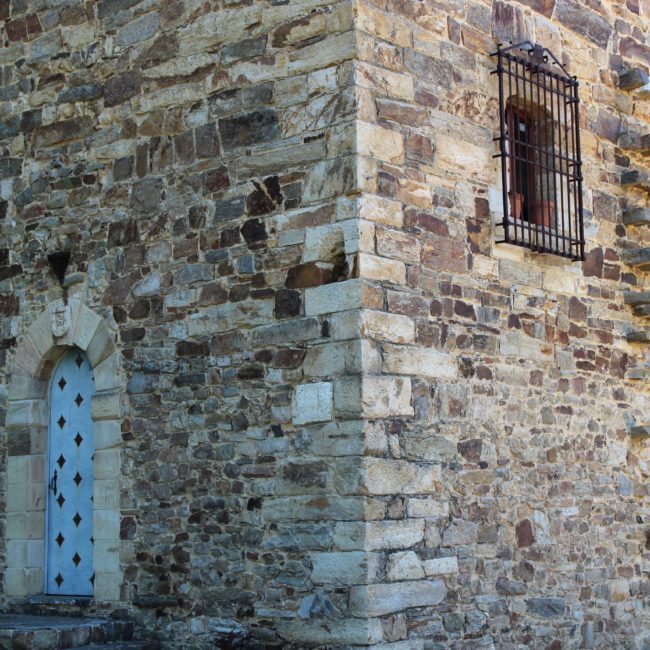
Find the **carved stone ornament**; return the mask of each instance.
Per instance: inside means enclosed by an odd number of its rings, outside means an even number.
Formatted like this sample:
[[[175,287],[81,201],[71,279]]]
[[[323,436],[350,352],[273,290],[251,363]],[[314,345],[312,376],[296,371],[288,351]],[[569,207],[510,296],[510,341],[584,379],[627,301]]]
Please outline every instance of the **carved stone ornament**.
[[[61,299],[55,301],[48,306],[50,325],[51,331],[54,337],[59,338],[65,335],[70,328],[72,320],[71,308]]]

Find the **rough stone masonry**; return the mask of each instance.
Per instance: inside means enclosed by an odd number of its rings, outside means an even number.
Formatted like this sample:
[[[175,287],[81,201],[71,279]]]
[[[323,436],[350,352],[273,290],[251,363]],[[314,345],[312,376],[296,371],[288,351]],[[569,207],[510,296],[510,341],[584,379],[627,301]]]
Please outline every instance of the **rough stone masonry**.
[[[625,171],[644,169],[645,149],[621,146],[621,138],[650,131],[649,95],[618,89],[622,70],[650,68],[650,2],[646,0],[15,0],[0,3],[0,312],[1,411],[0,538],[3,608],[14,611],[43,591],[46,399],[42,397],[55,360],[68,345],[86,348],[105,392],[93,407],[101,452],[95,462],[95,563],[100,569],[90,612],[132,616],[142,631],[173,648],[345,648],[371,646],[396,650],[650,648],[650,505],[647,440],[630,437],[631,428],[650,422],[647,348],[625,336],[643,329],[643,319],[624,304],[624,291],[648,288],[648,274],[624,263],[625,253],[650,244],[648,226],[623,224],[623,211],[647,206],[647,189],[620,185]],[[500,123],[493,53],[498,43],[528,39],[548,47],[580,83],[586,261],[580,264],[495,243],[502,208],[496,137]],[[58,339],[47,330],[47,306],[64,296],[46,261],[49,251],[70,250],[67,286],[74,313],[73,335]]]

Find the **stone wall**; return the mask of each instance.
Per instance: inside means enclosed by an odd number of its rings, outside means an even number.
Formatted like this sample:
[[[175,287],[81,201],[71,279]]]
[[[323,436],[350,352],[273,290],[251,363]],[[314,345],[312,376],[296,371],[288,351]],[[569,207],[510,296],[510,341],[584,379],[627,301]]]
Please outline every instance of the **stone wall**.
[[[631,381],[626,374],[649,358],[642,345],[628,343],[624,335],[643,326],[624,304],[623,291],[647,286],[647,277],[620,262],[621,252],[648,242],[647,230],[621,226],[622,211],[631,205],[646,205],[645,193],[620,189],[620,174],[640,160],[617,146],[621,123],[635,124],[648,133],[648,100],[617,90],[617,72],[625,67],[649,66],[650,51],[644,41],[650,14],[649,3],[548,1],[486,2],[467,0],[429,3],[384,1],[358,3],[358,60],[355,78],[359,91],[360,188],[381,211],[368,212],[367,228],[374,232],[371,263],[361,272],[383,288],[385,319],[365,311],[382,329],[364,328],[364,337],[373,342],[367,378],[406,398],[387,412],[369,415],[377,446],[368,451],[382,471],[368,470],[367,489],[383,501],[386,534],[370,548],[379,556],[368,592],[369,615],[381,616],[385,638],[397,648],[513,648],[642,647],[648,631],[648,445],[630,438],[630,426],[650,416],[648,381]],[[587,260],[582,264],[495,243],[495,225],[503,213],[498,148],[498,88],[493,53],[498,43],[527,39],[547,46],[580,82]]]
[[[275,621],[303,621],[314,613],[347,609],[347,588],[333,580],[330,552],[356,544],[335,522],[361,520],[364,510],[359,475],[363,448],[358,404],[349,390],[361,370],[359,328],[352,311],[334,319],[329,312],[357,308],[364,288],[351,278],[359,238],[352,194],[356,189],[353,68],[355,46],[352,3],[313,1],[299,3],[105,0],[98,2],[32,2],[2,3],[0,191],[3,411],[8,387],[16,378],[16,350],[31,324],[61,293],[45,255],[64,246],[73,252],[68,274],[83,273],[82,299],[115,329],[123,373],[119,507],[119,582],[116,593],[96,592],[98,609],[124,609],[143,621],[143,628],[179,648],[188,636],[211,647],[215,638],[253,638],[264,648],[282,644]],[[27,566],[5,554],[4,534],[1,548],[6,607],[42,589],[42,543]],[[23,430],[4,429],[3,446],[10,457],[44,448],[43,430],[24,441]],[[342,624],[336,634],[345,641],[365,639],[363,619]],[[350,291],[333,306],[327,285],[344,280]],[[44,485],[41,469],[30,508],[40,508],[40,539]],[[362,554],[350,554],[351,582],[363,573]],[[7,503],[6,479],[3,474],[1,504]]]
[[[571,0],[390,2],[248,2],[101,0],[97,2],[19,1],[0,7],[3,35],[0,123],[0,300],[4,407],[18,347],[30,325],[61,292],[47,265],[46,252],[65,245],[73,252],[70,273],[82,273],[84,302],[113,326],[122,359],[119,596],[98,600],[97,609],[127,611],[173,647],[247,641],[250,647],[387,645],[398,650],[441,647],[637,647],[647,626],[647,450],[628,436],[631,424],[648,420],[648,385],[626,377],[644,361],[644,349],[624,336],[642,325],[623,303],[622,291],[647,281],[620,261],[621,252],[650,239],[642,229],[621,226],[622,209],[646,201],[642,191],[620,189],[620,173],[638,161],[617,146],[621,124],[650,122],[648,103],[616,89],[617,70],[650,63],[643,34],[650,10],[646,3],[595,2],[587,8]],[[498,40],[529,38],[549,47],[581,82],[587,260],[581,264],[494,244],[501,196],[494,138],[499,124],[493,52]],[[38,586],[6,587],[5,606]],[[17,454],[11,430],[4,431],[7,454]],[[2,567],[12,564],[1,544]],[[8,498],[3,477],[0,505]]]

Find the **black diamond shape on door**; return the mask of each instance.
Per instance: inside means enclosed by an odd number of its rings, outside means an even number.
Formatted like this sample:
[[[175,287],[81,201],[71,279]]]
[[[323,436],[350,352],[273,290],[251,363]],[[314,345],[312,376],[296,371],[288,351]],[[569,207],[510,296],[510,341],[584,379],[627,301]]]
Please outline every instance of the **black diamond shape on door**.
[[[81,355],[79,353],[75,361],[76,365],[80,368],[83,362],[83,359]]]
[[[95,574],[93,572],[93,574],[89,579],[89,580],[94,587],[95,578]]]
[[[62,376],[58,383],[59,386],[62,391],[67,384],[66,380],[64,378]]]
[[[59,493],[59,495],[56,500],[60,507],[62,507],[65,501],[65,499],[62,494],[63,493]]]
[[[77,472],[73,480],[76,484],[78,487],[82,479],[82,478],[79,473],[80,472]]]
[[[64,580],[60,573],[57,573],[59,574],[55,577],[55,581],[59,587],[60,587]]]
[[[75,523],[76,527],[78,527],[82,519],[82,518],[77,511],[75,515],[73,518],[73,522]]]
[[[79,447],[83,440],[83,438],[78,431],[74,439],[74,440],[77,446]]]
[[[59,419],[58,421],[57,419],[57,423],[61,429],[62,429],[66,422],[66,419],[61,415]]]
[[[62,468],[66,461],[65,457],[61,454],[57,460],[58,461],[56,461],[60,468]]]
[[[59,546],[60,547],[62,545],[65,540],[65,539],[60,531],[55,539],[55,540]]]
[[[78,407],[80,407],[81,403],[84,401],[82,396],[78,393],[75,399],[76,400],[74,400]]]
[[[81,558],[77,552],[76,551],[72,559],[73,563],[74,561],[75,566],[78,566],[81,561]]]

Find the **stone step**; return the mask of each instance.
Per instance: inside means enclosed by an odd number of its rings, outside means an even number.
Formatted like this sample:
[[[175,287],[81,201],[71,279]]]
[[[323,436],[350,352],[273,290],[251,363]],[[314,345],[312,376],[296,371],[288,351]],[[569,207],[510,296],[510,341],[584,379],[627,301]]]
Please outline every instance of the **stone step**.
[[[625,69],[620,72],[618,78],[618,88],[625,91],[635,91],[650,84],[650,80],[645,70],[638,68],[628,68],[630,69]]]
[[[650,330],[646,329],[646,330],[637,331],[628,333],[626,336],[627,341],[633,343],[650,343]]]
[[[650,270],[650,247],[643,248],[626,250],[621,253],[622,260],[627,264],[641,271],[646,271]]]
[[[133,637],[134,627],[131,621],[108,620],[99,618],[18,614],[0,614],[0,650],[9,650],[18,649],[22,650],[41,649],[78,648],[91,644],[130,641]]]
[[[642,425],[637,425],[633,427],[630,431],[630,435],[635,438],[650,438],[650,424],[644,424]]]
[[[646,156],[650,154],[650,133],[643,133],[633,130],[627,130],[620,133],[618,142],[618,146],[622,149]]]
[[[623,212],[623,225],[646,225],[650,224],[650,208],[638,207],[634,208],[631,208]]]
[[[647,170],[638,168],[626,171],[622,173],[620,183],[623,188],[634,188],[641,189],[647,192],[650,191],[650,175]]]

